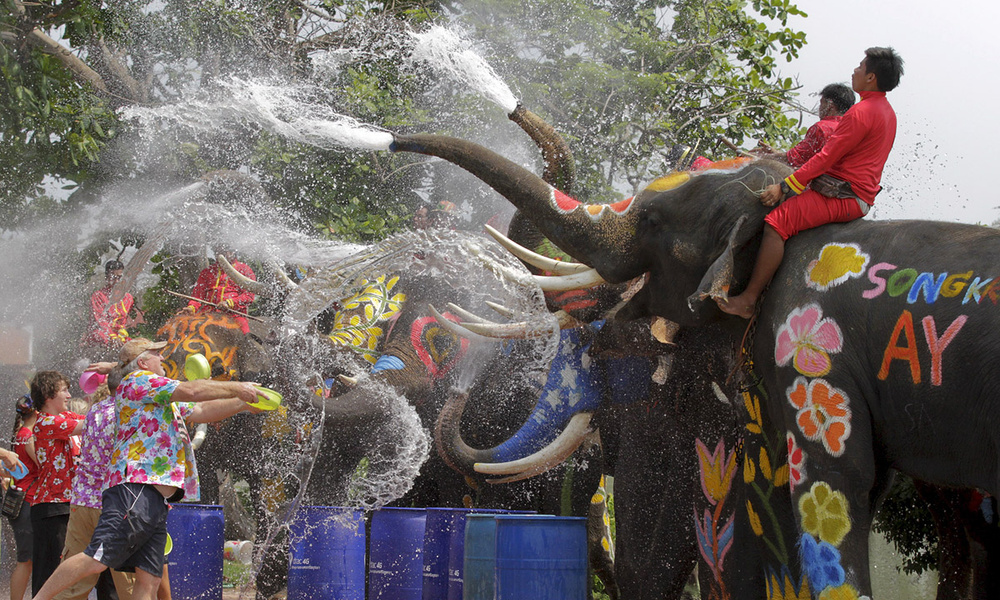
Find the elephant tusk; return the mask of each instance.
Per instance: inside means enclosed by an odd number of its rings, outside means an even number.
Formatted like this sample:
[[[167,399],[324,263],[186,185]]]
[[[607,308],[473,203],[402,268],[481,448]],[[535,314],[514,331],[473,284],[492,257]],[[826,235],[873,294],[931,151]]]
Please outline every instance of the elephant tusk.
[[[355,387],[358,383],[358,379],[341,374],[338,376],[338,380],[342,383],[350,387]]]
[[[277,281],[283,285],[287,290],[292,291],[298,289],[299,285],[289,278],[282,267],[277,263],[273,261],[268,261],[265,263],[275,277]]]
[[[486,319],[482,318],[475,314],[453,303],[448,303],[447,306],[452,312],[465,321],[474,323],[495,324],[495,323]]]
[[[474,332],[466,328],[467,323],[460,324],[448,319],[438,312],[433,305],[428,304],[428,308],[431,314],[437,321],[439,325],[453,334],[461,338],[473,339],[481,341],[494,341],[487,337]]]
[[[595,269],[592,268],[586,271],[572,275],[554,276],[533,276],[533,278],[542,290],[547,292],[554,291],[568,291],[595,287],[607,283],[598,273]]]
[[[206,423],[201,423],[196,426],[195,434],[191,440],[191,445],[194,450],[198,450],[205,440],[207,435],[208,427]]]
[[[477,472],[489,475],[509,475],[509,477],[486,480],[492,484],[506,483],[530,478],[546,471],[560,464],[568,457],[573,454],[590,432],[590,423],[593,413],[578,413],[572,417],[568,425],[553,442],[541,450],[529,456],[518,460],[501,463],[475,463],[474,468]]]
[[[486,301],[487,306],[506,318],[510,319],[514,317],[514,311],[502,305],[490,301]]]
[[[274,296],[274,292],[270,287],[249,278],[235,270],[226,258],[221,255],[217,255],[216,260],[222,269],[238,286],[255,294],[270,297]]]
[[[463,322],[455,326],[482,337],[494,339],[528,339],[529,331],[537,333],[537,328],[529,327],[527,320],[515,323],[501,324],[486,322],[481,323],[471,322]],[[554,313],[560,329],[573,328],[581,325],[581,322],[564,311],[560,310]]]
[[[561,261],[546,257],[521,246],[508,238],[491,226],[485,224],[486,231],[501,245],[515,256],[524,262],[542,270],[550,272],[556,275],[570,275],[587,271],[590,267],[582,263]]]

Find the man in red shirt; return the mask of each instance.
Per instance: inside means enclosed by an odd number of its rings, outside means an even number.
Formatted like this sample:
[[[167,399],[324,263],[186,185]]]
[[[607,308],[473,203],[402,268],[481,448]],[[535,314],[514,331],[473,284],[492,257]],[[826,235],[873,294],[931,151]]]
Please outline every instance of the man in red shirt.
[[[126,292],[120,301],[114,304],[110,302],[114,287],[122,277],[124,266],[119,260],[110,260],[105,265],[106,285],[92,294],[91,301],[91,309],[92,317],[91,330],[84,342],[96,346],[119,346],[130,340],[127,328],[137,321],[129,318],[129,313],[133,309],[134,301],[132,295]]]
[[[768,186],[759,197],[764,206],[778,206],[765,219],[764,233],[756,263],[746,289],[738,296],[717,302],[724,312],[746,318],[751,317],[758,298],[779,267],[783,257],[785,240],[799,232],[829,223],[850,221],[865,216],[880,189],[881,173],[895,138],[896,115],[886,99],[886,93],[896,87],[903,72],[903,62],[893,49],[876,47],[866,50],[865,57],[854,71],[852,78],[852,88],[861,95],[861,101],[846,112],[836,130],[820,151],[781,183]]]
[[[254,293],[239,286],[229,277],[216,260],[213,264],[202,270],[194,287],[191,295],[197,298],[217,305],[222,309],[231,309],[245,314],[256,297]],[[235,270],[252,280],[256,280],[255,274],[249,266],[237,260],[235,251],[228,247],[220,246],[215,248],[216,256],[222,256],[232,265]],[[197,300],[190,300],[185,310],[191,313],[204,309],[212,311],[216,309]],[[245,318],[241,317],[236,317],[240,322],[244,333],[249,333],[249,328]]]
[[[824,87],[820,93],[819,112],[820,120],[809,128],[804,138],[792,148],[786,152],[776,152],[764,143],[751,152],[761,158],[782,161],[795,168],[801,167],[824,147],[827,140],[832,136],[844,113],[855,104],[855,96],[853,90],[846,85],[835,83]]]

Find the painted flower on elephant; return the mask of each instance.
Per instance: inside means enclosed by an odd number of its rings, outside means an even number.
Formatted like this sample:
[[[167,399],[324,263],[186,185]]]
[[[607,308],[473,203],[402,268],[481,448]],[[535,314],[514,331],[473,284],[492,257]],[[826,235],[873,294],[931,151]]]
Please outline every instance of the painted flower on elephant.
[[[861,251],[860,247],[854,244],[827,244],[820,251],[819,258],[809,263],[806,272],[805,281],[808,286],[819,291],[825,291],[838,285],[852,278],[862,276],[870,260],[869,256]]]
[[[704,512],[704,519],[699,519],[695,510],[696,535],[700,553],[705,561],[717,576],[722,570],[725,556],[732,547],[735,521],[735,514],[731,514],[728,520],[719,527],[718,516],[714,515],[712,511],[706,508]]]
[[[810,585],[807,577],[803,577],[797,587],[793,582],[791,575],[787,566],[782,566],[780,575],[769,568],[766,583],[768,600],[811,600]]]
[[[806,477],[805,462],[807,456],[803,449],[799,447],[794,436],[791,432],[786,432],[788,455],[789,481],[790,491],[794,492],[795,487],[804,481]]]
[[[846,440],[851,434],[851,413],[846,393],[833,387],[824,379],[808,380],[801,376],[796,378],[786,392],[786,396],[790,404],[799,410],[796,415],[796,422],[804,437],[811,441],[820,441],[831,456],[840,456],[844,453]]]
[[[798,503],[802,530],[817,537],[823,542],[838,546],[851,528],[847,499],[843,493],[832,490],[826,482],[815,482],[809,492],[800,497]]]
[[[866,600],[867,596],[860,596],[856,588],[849,584],[844,584],[840,586],[827,588],[819,596],[819,600]]]
[[[817,304],[811,303],[792,310],[785,322],[779,329],[776,337],[775,360],[778,366],[785,366],[791,361],[795,369],[801,374],[814,377],[825,375],[833,368],[829,354],[841,352],[843,344],[843,335],[837,323],[831,318],[822,318],[822,308]]]
[[[832,545],[824,541],[818,541],[811,535],[806,533],[801,536],[799,548],[802,565],[814,590],[825,590],[826,588],[840,586],[845,583],[845,573],[841,563],[841,556],[838,550]]]
[[[736,452],[731,452],[727,455],[725,451],[724,440],[720,439],[714,451],[710,453],[707,447],[700,439],[696,439],[696,449],[699,460],[701,484],[706,497],[713,505],[726,498],[728,494],[735,470],[736,460]]]
[[[343,304],[343,308],[336,313],[332,330],[329,337],[335,344],[351,348],[359,352],[367,362],[374,364],[378,358],[377,348],[385,333],[383,326],[399,314],[406,299],[405,293],[391,294],[399,279],[398,275],[387,280],[384,274],[373,281],[366,280],[362,282],[363,290]]]

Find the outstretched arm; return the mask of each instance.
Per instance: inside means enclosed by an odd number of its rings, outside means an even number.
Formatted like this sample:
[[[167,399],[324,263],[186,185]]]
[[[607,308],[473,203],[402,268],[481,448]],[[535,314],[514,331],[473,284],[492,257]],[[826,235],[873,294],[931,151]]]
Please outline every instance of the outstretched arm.
[[[171,396],[171,402],[203,402],[220,399],[231,398],[236,398],[247,404],[257,402],[257,394],[255,384],[248,382],[218,381],[209,380],[181,381],[174,390]]]
[[[259,413],[260,409],[254,409],[242,400],[238,398],[226,398],[207,401],[195,405],[186,420],[192,423],[206,423],[219,421],[223,420],[240,412],[247,411],[255,413]]]

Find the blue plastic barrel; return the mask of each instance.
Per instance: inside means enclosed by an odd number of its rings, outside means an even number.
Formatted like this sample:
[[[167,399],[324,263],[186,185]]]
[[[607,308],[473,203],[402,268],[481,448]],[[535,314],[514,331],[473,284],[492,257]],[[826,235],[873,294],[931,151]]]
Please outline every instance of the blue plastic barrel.
[[[494,600],[495,545],[496,515],[487,513],[472,513],[466,516],[462,584],[462,600]]]
[[[403,508],[385,508],[374,511],[371,524],[368,592],[368,600],[421,600],[422,594],[423,548],[427,511],[423,509]]]
[[[222,598],[224,531],[224,521],[222,505],[172,504],[167,521],[167,530],[172,539],[173,549],[167,557],[172,597],[177,600],[218,600]]]
[[[288,600],[365,600],[365,566],[366,552],[364,511],[338,507],[318,506],[305,506],[300,509],[290,525],[291,542],[290,547],[291,562],[288,575]]]
[[[470,511],[464,508],[428,508],[427,512],[423,552],[423,583],[422,600],[445,600],[448,595],[449,583],[452,573],[449,566],[452,562],[452,553],[462,553],[462,546],[455,547],[455,532],[461,530],[464,536],[465,517]]]
[[[496,515],[495,567],[496,600],[585,600],[589,597],[587,532],[586,517],[569,517]]]

